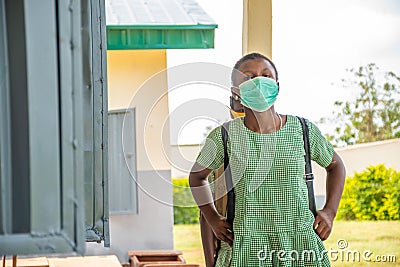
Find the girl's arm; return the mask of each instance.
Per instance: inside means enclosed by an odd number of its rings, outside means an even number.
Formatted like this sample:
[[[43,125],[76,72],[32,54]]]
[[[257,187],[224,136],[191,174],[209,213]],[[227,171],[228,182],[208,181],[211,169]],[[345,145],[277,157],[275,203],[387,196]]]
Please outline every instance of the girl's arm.
[[[343,190],[346,173],[344,165],[339,155],[335,151],[333,155],[332,161],[329,166],[326,167],[327,174],[326,189],[326,204],[322,210],[317,211],[317,216],[314,222],[314,227],[321,240],[326,240],[329,236],[331,232],[334,218],[335,218]]]
[[[196,202],[207,221],[210,225],[216,237],[221,240],[226,242],[232,247],[233,239],[232,226],[227,222],[225,217],[224,217],[218,213],[215,207],[214,202],[210,188],[207,180],[207,176],[211,173],[212,170],[203,167],[197,163],[195,163],[190,173],[189,178],[189,182],[193,196]]]

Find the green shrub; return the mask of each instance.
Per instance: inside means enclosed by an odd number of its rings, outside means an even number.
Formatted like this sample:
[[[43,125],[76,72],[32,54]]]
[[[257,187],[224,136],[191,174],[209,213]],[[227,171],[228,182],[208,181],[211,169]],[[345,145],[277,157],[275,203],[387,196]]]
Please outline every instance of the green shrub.
[[[179,179],[172,179],[173,187],[173,192],[174,214],[174,224],[193,224],[199,222],[199,209],[196,204],[191,193],[189,185],[188,178],[181,178]]]
[[[353,220],[400,220],[400,173],[391,168],[387,168],[382,164],[375,166],[370,166],[364,171],[346,179],[344,190],[337,216],[338,219]]]

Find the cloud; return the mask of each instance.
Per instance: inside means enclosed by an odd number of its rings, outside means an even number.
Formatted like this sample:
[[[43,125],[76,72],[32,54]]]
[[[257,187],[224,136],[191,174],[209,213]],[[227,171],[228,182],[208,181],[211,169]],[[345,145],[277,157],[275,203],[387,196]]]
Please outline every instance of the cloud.
[[[346,1],[361,8],[370,10],[376,13],[378,13],[386,15],[391,15],[396,17],[400,17],[400,1],[396,0],[355,0],[351,1]]]

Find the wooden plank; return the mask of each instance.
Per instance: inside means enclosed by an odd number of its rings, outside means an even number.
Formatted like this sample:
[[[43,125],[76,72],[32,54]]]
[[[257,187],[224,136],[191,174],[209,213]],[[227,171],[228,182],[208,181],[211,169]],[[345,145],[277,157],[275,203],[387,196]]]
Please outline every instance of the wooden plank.
[[[185,264],[180,263],[174,264],[176,263],[162,263],[160,264],[146,264],[142,267],[160,267],[165,266],[163,267],[167,266],[182,267],[200,267],[200,265],[196,264],[187,264],[183,263]]]
[[[182,255],[182,252],[178,250],[131,250],[133,251],[128,251],[128,255],[131,256],[150,256],[148,255],[154,256],[165,256],[178,255]]]
[[[49,263],[51,267],[77,267],[75,266],[84,267],[94,267],[92,266],[101,267],[121,267],[120,263],[115,255],[108,255],[104,256],[94,256],[78,257],[56,258],[48,258]]]
[[[16,261],[16,266],[19,267],[49,267],[49,264],[46,257],[39,257],[35,258],[17,258]],[[12,267],[14,259],[8,259],[7,261],[6,259],[5,266],[8,267]]]
[[[158,266],[181,266],[179,267],[185,266],[185,264],[181,262],[177,261],[169,261],[171,262],[165,261],[158,261],[156,262],[141,262],[137,264],[137,267],[148,267],[153,266],[151,267]]]
[[[144,250],[142,251],[127,251],[131,261],[131,267],[143,267],[149,264],[181,264],[186,263],[182,256],[182,252],[177,250]]]

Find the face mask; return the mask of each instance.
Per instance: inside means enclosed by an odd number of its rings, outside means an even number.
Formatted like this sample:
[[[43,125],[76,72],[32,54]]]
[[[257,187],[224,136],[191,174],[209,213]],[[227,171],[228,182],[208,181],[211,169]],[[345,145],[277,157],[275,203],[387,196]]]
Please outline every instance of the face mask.
[[[275,80],[264,76],[260,76],[250,80],[246,81],[239,85],[241,102],[243,105],[253,110],[258,112],[262,112],[267,110],[273,105],[276,100],[278,93],[278,86]]]

